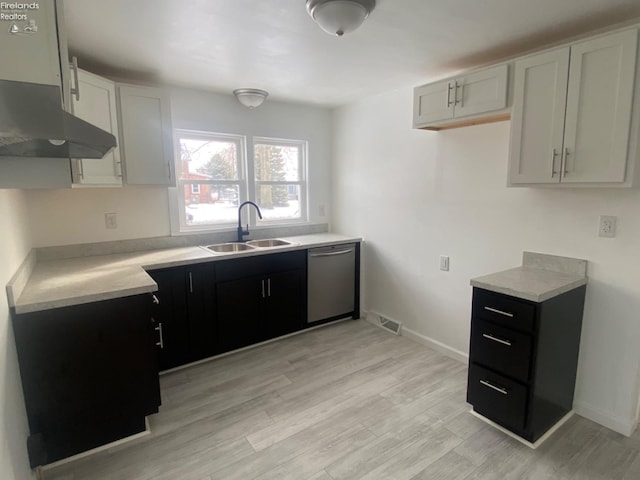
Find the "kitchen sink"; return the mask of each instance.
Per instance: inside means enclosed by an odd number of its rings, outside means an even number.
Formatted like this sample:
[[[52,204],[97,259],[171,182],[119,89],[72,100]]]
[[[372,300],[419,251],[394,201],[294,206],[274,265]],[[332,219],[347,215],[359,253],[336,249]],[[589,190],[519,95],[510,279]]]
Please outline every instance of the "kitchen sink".
[[[253,246],[243,243],[223,243],[219,244],[210,245],[203,248],[219,253],[230,253],[246,251],[250,250],[254,250]]]
[[[262,239],[258,240],[250,240],[245,243],[253,247],[264,248],[276,247],[281,246],[292,245],[292,242],[287,241],[279,239]]]

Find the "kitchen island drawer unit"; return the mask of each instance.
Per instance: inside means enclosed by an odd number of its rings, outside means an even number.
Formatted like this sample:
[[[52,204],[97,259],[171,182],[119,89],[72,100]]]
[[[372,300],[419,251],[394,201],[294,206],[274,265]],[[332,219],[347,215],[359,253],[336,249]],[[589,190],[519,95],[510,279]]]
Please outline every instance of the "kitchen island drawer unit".
[[[572,410],[586,285],[584,285],[541,302],[534,302],[474,287],[473,295],[467,400],[477,413],[509,430],[529,442],[535,442],[567,414]]]

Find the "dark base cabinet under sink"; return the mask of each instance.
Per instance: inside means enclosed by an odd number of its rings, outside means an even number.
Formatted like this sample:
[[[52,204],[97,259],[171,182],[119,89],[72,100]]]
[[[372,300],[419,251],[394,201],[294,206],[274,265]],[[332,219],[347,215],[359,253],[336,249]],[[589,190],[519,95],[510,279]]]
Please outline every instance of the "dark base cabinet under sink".
[[[31,467],[37,467],[100,446],[145,430],[145,417],[157,412],[161,402],[156,359],[154,348],[155,335],[150,313],[151,295],[146,294],[22,314],[11,313],[30,433],[27,444]]]
[[[222,353],[300,330],[305,326],[306,298],[306,251],[302,250],[252,257],[233,259],[216,262],[216,288],[215,299],[218,330],[219,351]]]
[[[529,442],[534,443],[568,413],[572,409],[586,286],[582,286],[541,302],[534,302],[478,288],[473,288],[471,331],[467,399],[477,413],[503,427]]]

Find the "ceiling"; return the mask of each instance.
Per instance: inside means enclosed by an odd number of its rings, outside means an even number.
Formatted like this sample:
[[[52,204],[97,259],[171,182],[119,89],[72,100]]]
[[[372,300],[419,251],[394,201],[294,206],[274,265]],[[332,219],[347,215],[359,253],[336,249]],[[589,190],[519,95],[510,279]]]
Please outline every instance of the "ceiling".
[[[65,0],[65,16],[70,52],[78,56],[81,68],[116,78],[200,88],[229,94],[234,89],[247,87],[265,89],[277,100],[336,106],[394,88],[418,85],[472,66],[488,63],[599,28],[640,17],[640,0],[379,0],[372,14],[357,31],[340,38],[325,34],[306,13],[305,0],[111,0]]]

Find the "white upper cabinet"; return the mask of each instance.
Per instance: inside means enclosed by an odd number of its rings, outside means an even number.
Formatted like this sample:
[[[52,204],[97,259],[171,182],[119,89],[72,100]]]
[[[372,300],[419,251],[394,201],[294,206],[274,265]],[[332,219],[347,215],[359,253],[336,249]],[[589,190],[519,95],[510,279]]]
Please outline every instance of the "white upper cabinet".
[[[98,127],[111,133],[118,139],[119,135],[117,119],[116,98],[115,86],[114,82],[82,70],[77,70],[77,84],[73,88],[78,93],[71,96],[72,111],[78,117]],[[72,160],[74,167],[74,183],[82,185],[103,186],[122,186],[122,169],[119,145],[101,159],[76,159]]]
[[[413,124],[414,128],[440,128],[444,125],[463,119],[474,117],[506,108],[507,104],[508,74],[508,65],[504,64],[496,67],[474,72],[451,79],[414,88],[414,113]]]
[[[584,41],[565,48],[524,58],[515,63],[515,79],[510,148],[509,185],[557,184],[614,185],[629,181],[627,163],[629,155],[630,133],[637,53],[637,30],[632,29]]]
[[[169,100],[161,89],[155,88],[120,84],[118,88],[118,96],[120,120],[120,138],[121,152],[124,158],[125,174],[126,183],[130,185],[144,185],[175,186],[175,177],[173,171],[173,146]]]

